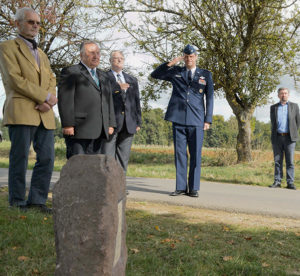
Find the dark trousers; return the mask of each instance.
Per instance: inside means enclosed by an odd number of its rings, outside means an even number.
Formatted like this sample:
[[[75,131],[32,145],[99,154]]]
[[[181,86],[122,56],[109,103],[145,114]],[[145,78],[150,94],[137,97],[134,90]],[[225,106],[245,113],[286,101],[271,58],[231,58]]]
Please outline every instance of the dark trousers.
[[[272,144],[274,156],[275,169],[274,170],[274,181],[280,183],[283,177],[283,158],[285,155],[286,165],[286,180],[288,185],[290,185],[294,183],[294,154],[296,143],[297,142],[292,142],[289,135],[287,136],[277,136],[277,138],[276,143]]]
[[[128,165],[130,155],[131,147],[134,135],[128,133],[124,123],[124,127],[122,129],[119,133],[115,133],[111,136],[109,140],[104,140],[101,146],[101,153],[107,155],[113,156],[119,163],[122,167],[126,175],[126,173]]]
[[[102,141],[104,139],[101,135],[99,138],[95,139],[75,139],[69,136],[65,136],[66,150],[66,155],[67,159],[71,158],[73,155],[84,154],[99,154]]]
[[[202,147],[204,134],[203,127],[197,126],[185,126],[173,123],[173,135],[175,155],[176,177],[176,190],[190,190],[188,191],[196,190],[196,191],[200,189],[201,161]],[[188,162],[187,147],[188,146],[190,157],[189,176],[187,182],[187,166]]]
[[[45,204],[47,199],[54,163],[54,131],[45,129],[42,124],[37,127],[36,126],[14,125],[9,125],[9,135],[11,143],[11,147],[9,157],[9,177],[8,181],[9,191],[9,202],[11,206],[15,205],[19,206],[29,204]],[[36,162],[32,174],[31,183],[27,203],[25,202],[26,186],[26,173],[28,162],[28,158],[31,141],[33,144],[33,148],[36,153]]]

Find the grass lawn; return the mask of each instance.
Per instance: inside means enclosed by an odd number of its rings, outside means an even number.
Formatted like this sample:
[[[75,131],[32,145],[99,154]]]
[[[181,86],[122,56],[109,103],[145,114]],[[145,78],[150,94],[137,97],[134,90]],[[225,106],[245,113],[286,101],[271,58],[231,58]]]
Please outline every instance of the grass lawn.
[[[142,202],[128,201],[126,214],[128,227],[127,236],[128,260],[127,264],[126,275],[138,276],[151,275],[171,276],[184,275],[190,276],[199,275],[300,275],[300,228],[299,221],[289,219],[265,217],[246,214],[237,214],[179,206],[175,206]],[[54,275],[55,265],[55,248],[52,216],[46,216],[34,211],[23,213],[15,209],[8,208],[7,199],[7,188],[1,188],[0,196],[0,274],[9,276],[18,275]]]

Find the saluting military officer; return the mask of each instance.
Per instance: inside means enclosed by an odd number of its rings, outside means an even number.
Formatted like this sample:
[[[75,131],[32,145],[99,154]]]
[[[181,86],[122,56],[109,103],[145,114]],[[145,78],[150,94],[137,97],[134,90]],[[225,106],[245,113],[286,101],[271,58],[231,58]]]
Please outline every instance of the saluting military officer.
[[[163,63],[150,74],[154,78],[171,82],[173,87],[172,94],[167,109],[165,120],[173,122],[173,135],[175,154],[176,178],[176,190],[169,195],[173,196],[186,194],[192,197],[198,197],[198,191],[200,188],[201,162],[201,154],[204,134],[204,130],[208,130],[212,121],[214,95],[212,75],[210,71],[196,67],[197,57],[197,52],[193,46],[187,45],[183,51],[184,55],[173,59],[172,61]],[[187,179],[187,147],[188,145],[190,156],[190,164],[188,182]],[[175,66],[183,60],[186,66]]]

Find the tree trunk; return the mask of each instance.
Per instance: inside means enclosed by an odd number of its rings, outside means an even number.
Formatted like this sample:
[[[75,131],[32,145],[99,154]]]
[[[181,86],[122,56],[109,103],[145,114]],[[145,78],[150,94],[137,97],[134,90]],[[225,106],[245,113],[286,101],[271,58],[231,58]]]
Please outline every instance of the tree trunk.
[[[238,123],[238,132],[236,149],[237,151],[238,163],[251,161],[252,157],[251,156],[251,124],[252,112],[251,112],[244,111],[237,115],[236,116]]]

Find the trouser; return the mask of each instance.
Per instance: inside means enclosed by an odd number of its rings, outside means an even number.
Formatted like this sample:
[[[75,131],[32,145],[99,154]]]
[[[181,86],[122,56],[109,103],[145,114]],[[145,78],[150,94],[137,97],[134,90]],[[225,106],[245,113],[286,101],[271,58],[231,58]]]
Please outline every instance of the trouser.
[[[9,136],[11,143],[11,147],[9,157],[9,177],[8,181],[9,191],[9,201],[10,205],[15,205],[19,206],[29,204],[45,204],[47,199],[54,163],[54,131],[46,129],[41,122],[39,126],[13,125],[9,125]],[[30,188],[27,203],[25,202],[26,186],[26,173],[28,162],[28,158],[31,142],[33,142],[33,148],[36,153],[36,162],[33,169]]]
[[[176,177],[176,190],[183,190],[196,191],[200,189],[201,163],[201,159],[203,139],[204,133],[203,126],[186,126],[173,123],[173,135],[175,155]],[[188,161],[187,150],[187,146],[188,146],[190,157],[189,176],[187,182],[187,165]]]
[[[277,136],[277,138],[276,143],[272,144],[274,156],[275,169],[274,170],[274,181],[280,183],[283,177],[283,158],[285,155],[286,165],[286,180],[288,185],[290,185],[294,183],[294,154],[296,143],[296,142],[291,141],[289,134],[288,136]]]
[[[126,174],[127,169],[130,155],[131,147],[134,135],[128,133],[126,128],[124,126],[121,131],[119,133],[115,133],[111,136],[109,140],[104,140],[101,147],[101,153],[107,155],[113,156],[119,163],[123,169],[124,173]]]

